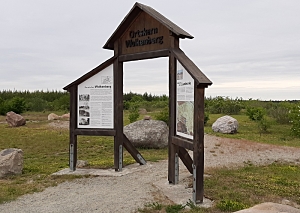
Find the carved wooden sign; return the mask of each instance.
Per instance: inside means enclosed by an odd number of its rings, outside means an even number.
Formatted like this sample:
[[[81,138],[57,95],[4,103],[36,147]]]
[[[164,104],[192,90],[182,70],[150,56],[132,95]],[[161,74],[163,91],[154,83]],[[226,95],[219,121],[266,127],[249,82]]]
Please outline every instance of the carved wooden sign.
[[[129,28],[125,31],[120,40],[121,42],[121,54],[130,54],[157,50],[166,49],[170,46],[169,30],[159,22],[145,12],[141,12]]]

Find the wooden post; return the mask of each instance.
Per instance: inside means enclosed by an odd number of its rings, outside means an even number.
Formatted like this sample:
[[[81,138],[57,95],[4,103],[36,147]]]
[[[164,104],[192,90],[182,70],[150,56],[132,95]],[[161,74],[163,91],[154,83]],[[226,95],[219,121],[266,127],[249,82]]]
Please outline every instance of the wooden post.
[[[178,153],[178,146],[172,143],[172,139],[176,134],[176,60],[173,53],[170,53],[169,60],[169,131],[168,148],[169,146],[168,153],[168,179],[169,183],[176,184],[178,181],[178,172],[176,178],[176,171],[180,168],[177,168],[176,161],[177,159],[178,161],[178,156],[175,154]]]
[[[70,142],[69,147],[69,166],[71,171],[75,171],[76,170],[77,158],[77,135],[75,135],[75,129],[77,126],[77,91],[78,93],[77,85],[76,85],[72,87],[69,92],[70,92],[70,124],[69,128],[70,128],[69,134],[70,132],[69,138]]]
[[[114,128],[116,131],[116,135],[114,138],[114,163],[115,171],[122,171],[123,163],[123,62],[119,62],[118,57],[117,58],[113,63],[114,93]],[[119,46],[119,41],[115,41],[115,56],[118,56],[119,52],[120,44]]]
[[[193,166],[193,199],[195,203],[201,203],[203,202],[204,190],[204,183],[203,185],[204,179],[204,90],[206,90],[202,87],[197,86],[195,82],[194,91],[194,95],[195,99],[194,106],[194,140],[193,161],[194,161]]]

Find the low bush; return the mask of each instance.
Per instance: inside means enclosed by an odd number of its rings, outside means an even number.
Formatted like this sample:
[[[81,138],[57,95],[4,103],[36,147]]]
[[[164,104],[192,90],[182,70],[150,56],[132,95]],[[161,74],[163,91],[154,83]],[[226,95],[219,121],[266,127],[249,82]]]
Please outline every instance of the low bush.
[[[130,123],[136,122],[139,117],[138,106],[138,104],[132,104],[129,110],[129,116],[128,114],[129,118],[128,116]]]
[[[247,108],[246,114],[249,118],[249,119],[254,121],[258,121],[262,120],[264,116],[266,113],[265,114],[265,109],[261,107],[250,107],[252,108]]]
[[[239,114],[242,108],[243,108],[242,99],[237,99],[239,98],[233,99],[232,99],[228,97],[223,98],[225,97],[217,96],[219,97],[211,98],[206,98],[205,103],[205,107],[208,112],[214,114],[228,114],[232,115],[235,114]]]
[[[290,122],[292,125],[291,130],[292,134],[298,137],[300,137],[300,105],[299,105],[295,107],[291,110],[290,110],[289,114]]]
[[[1,104],[0,102],[0,113],[1,115],[5,115],[7,112],[12,111],[18,114],[20,114],[25,111],[26,111],[26,106],[24,98],[16,97],[13,98],[9,100],[3,101],[3,99]]]
[[[160,111],[156,116],[156,119],[159,120],[163,121],[169,125],[169,107],[166,107]]]

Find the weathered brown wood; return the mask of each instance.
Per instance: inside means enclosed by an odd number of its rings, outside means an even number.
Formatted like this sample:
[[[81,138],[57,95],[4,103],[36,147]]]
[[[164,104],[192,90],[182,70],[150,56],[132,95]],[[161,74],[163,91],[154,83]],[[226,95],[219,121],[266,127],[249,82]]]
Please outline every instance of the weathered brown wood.
[[[77,86],[75,85],[70,88],[70,123],[69,130],[70,128],[69,135],[70,144],[69,147],[69,166],[71,171],[75,171],[76,170],[77,158],[77,137],[74,132],[77,124]]]
[[[146,161],[138,151],[132,144],[126,136],[127,135],[123,134],[123,143],[124,147],[131,155],[135,160],[135,161],[141,165],[145,165],[146,163]]]
[[[120,54],[128,54],[144,52],[157,50],[166,49],[170,47],[170,41],[169,37],[170,37],[169,29],[160,22],[155,19],[148,14],[146,12],[142,11],[131,24],[126,30],[121,37],[120,40],[121,49]]]
[[[130,26],[138,16],[139,14],[144,13],[152,17],[160,23],[166,28],[171,31],[171,33],[174,37],[181,38],[187,38],[191,39],[194,37],[188,33],[158,12],[152,8],[146,5],[144,5],[140,3],[136,3],[124,19],[111,36],[106,43],[103,48],[105,49],[109,49],[113,50],[114,48],[114,42],[122,36],[125,30],[129,28]]]
[[[179,38],[194,38],[172,22],[150,7],[137,2],[132,9],[119,26],[104,46],[104,48],[114,50],[114,56],[103,63],[91,71],[64,88],[71,93],[70,100],[70,154],[70,169],[76,170],[77,152],[77,135],[87,135],[114,136],[114,166],[116,171],[121,171],[123,166],[123,145],[138,163],[144,164],[143,158],[123,133],[123,62],[169,56],[169,123],[170,121],[168,143],[169,147],[168,152],[168,179],[169,183],[177,184],[178,178],[178,157],[182,160],[184,164],[194,177],[194,200],[196,203],[203,202],[204,148],[204,88],[213,84],[190,59],[179,48]],[[78,128],[77,113],[78,84],[90,78],[113,63],[114,95],[114,125],[113,129],[92,129]],[[176,89],[177,85],[176,74],[176,60],[178,60],[193,78],[195,82],[194,93],[195,91],[194,108],[194,137],[192,141],[176,136]],[[193,150],[193,162],[186,149]]]
[[[181,49],[177,48],[173,48],[175,49],[171,49],[171,50],[174,54],[176,58],[183,66],[194,79],[196,85],[201,85],[202,87],[206,87],[210,85],[212,85],[212,83],[202,72],[193,62],[190,58],[186,56],[184,52]]]
[[[111,65],[116,58],[118,57],[114,56],[112,57],[101,64],[92,70],[82,76],[73,82],[63,88],[63,89],[69,91],[70,93],[69,88],[70,88],[74,85],[76,86],[98,73],[102,70]]]
[[[182,147],[179,147],[179,156],[182,161],[190,173],[193,174],[193,169],[192,164],[193,166],[193,161],[186,149]]]
[[[193,141],[188,140],[183,138],[177,137],[179,136],[175,136],[173,137],[172,138],[172,143],[181,147],[185,148],[189,150],[193,150],[194,148]]]
[[[161,57],[165,57],[169,56],[169,49],[164,49],[166,50],[149,51],[151,52],[137,53],[133,54],[121,55],[119,57],[119,61],[123,62],[130,61],[140,60],[147,59],[151,59]]]
[[[193,158],[195,169],[195,173],[194,175],[195,179],[194,184],[195,182],[195,188],[194,186],[195,194],[194,201],[197,203],[201,203],[203,202],[204,190],[204,90],[206,90],[202,87],[198,87],[195,83],[194,92],[195,97],[194,104],[194,145]]]
[[[116,130],[110,129],[75,129],[74,132],[75,135],[82,135],[99,136],[115,136],[116,134]]]
[[[171,52],[170,51],[169,60],[169,140],[168,145],[169,143],[168,158],[168,179],[169,183],[176,184],[176,169],[180,169],[175,166],[176,155],[179,151],[179,147],[173,143],[173,138],[176,134],[176,82],[177,84],[176,75],[177,77],[176,68],[176,60],[173,53]],[[178,37],[177,39],[173,37],[171,44],[172,48],[177,48],[179,45],[179,41]]]
[[[114,81],[114,129],[116,130],[116,134],[114,138],[114,163],[115,171],[121,171],[123,166],[123,62],[119,62],[118,60],[115,60],[113,65]],[[114,52],[115,56],[119,56],[120,45],[118,41],[116,41],[115,44],[115,50]]]

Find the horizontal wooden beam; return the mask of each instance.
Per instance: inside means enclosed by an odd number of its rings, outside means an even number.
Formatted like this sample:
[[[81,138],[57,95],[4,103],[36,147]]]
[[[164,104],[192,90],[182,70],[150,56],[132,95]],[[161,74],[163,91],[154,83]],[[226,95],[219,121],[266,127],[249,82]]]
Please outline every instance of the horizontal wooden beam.
[[[132,61],[145,59],[149,59],[161,57],[165,57],[169,56],[170,51],[167,49],[163,49],[165,50],[152,51],[140,53],[133,54],[121,55],[119,57],[119,61],[121,62]]]
[[[113,129],[75,129],[74,132],[75,135],[82,135],[99,136],[114,136],[116,135],[116,131]]]
[[[193,142],[186,139],[181,138],[177,136],[173,136],[172,139],[172,143],[179,146],[180,147],[187,148],[185,149],[192,150],[193,152],[194,147]]]

